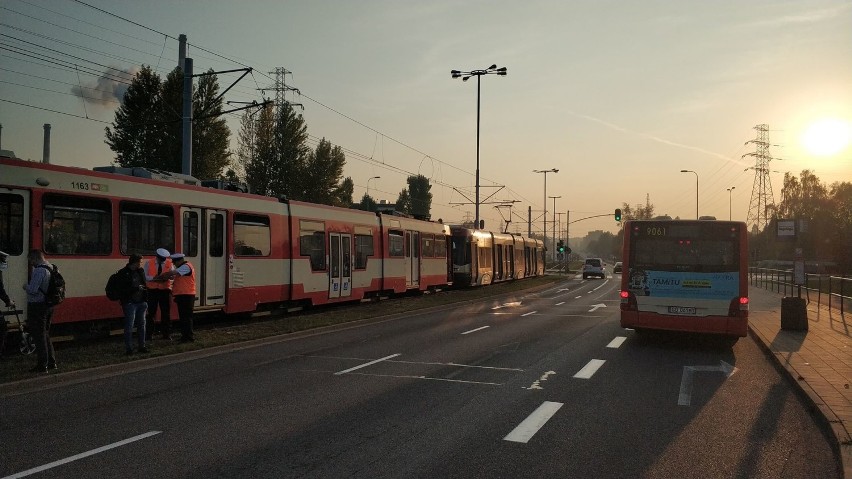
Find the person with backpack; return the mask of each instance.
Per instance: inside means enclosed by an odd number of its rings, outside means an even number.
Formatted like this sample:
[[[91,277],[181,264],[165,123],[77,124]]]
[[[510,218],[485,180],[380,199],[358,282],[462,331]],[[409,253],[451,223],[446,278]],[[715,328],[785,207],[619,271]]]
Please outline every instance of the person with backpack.
[[[48,301],[52,272],[56,271],[52,265],[46,261],[42,252],[36,248],[28,253],[28,262],[32,269],[29,283],[23,287],[27,295],[27,327],[36,345],[37,364],[30,372],[46,373],[50,369],[57,369],[54,348],[50,338],[50,327],[53,314],[54,306]]]
[[[115,273],[117,285],[115,287],[119,293],[119,298],[124,314],[124,339],[127,355],[133,354],[132,337],[134,325],[136,326],[138,342],[138,352],[147,354],[146,341],[146,312],[148,307],[145,276],[142,268],[143,256],[136,254],[131,254],[125,267]]]

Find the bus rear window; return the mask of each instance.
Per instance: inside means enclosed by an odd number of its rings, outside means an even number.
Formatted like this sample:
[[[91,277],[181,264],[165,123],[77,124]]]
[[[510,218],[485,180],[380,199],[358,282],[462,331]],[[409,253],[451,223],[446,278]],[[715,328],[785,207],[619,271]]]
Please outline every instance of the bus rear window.
[[[631,268],[639,268],[645,270],[695,272],[739,272],[739,262],[736,239],[670,238],[639,237],[634,239],[631,251]]]

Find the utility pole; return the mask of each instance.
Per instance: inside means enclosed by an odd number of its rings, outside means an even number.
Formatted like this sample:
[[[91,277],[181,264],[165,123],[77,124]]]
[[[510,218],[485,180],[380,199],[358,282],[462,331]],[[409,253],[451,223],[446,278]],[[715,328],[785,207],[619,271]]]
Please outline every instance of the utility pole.
[[[772,158],[769,152],[770,145],[768,132],[769,128],[767,124],[759,124],[753,128],[758,132],[756,139],[750,140],[744,144],[754,143],[756,147],[755,153],[748,153],[742,156],[755,156],[755,166],[747,168],[743,171],[751,169],[755,170],[753,189],[747,219],[747,223],[752,231],[760,232],[767,227],[769,223],[768,219],[769,211],[775,211],[774,196],[769,174],[770,170],[769,165]]]

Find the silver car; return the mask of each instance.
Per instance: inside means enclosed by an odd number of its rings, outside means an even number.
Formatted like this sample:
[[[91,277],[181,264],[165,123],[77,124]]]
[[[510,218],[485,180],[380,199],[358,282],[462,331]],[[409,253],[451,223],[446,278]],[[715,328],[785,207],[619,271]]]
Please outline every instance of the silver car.
[[[584,262],[582,273],[583,279],[588,279],[588,277],[593,276],[602,278],[606,278],[606,273],[604,264],[602,259],[598,258],[587,258]]]

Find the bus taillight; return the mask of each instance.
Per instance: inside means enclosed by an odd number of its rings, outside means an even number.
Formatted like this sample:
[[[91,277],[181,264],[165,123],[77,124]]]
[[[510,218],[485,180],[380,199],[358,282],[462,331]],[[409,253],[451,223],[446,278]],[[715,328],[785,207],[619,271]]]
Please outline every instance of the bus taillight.
[[[637,303],[634,295],[628,291],[623,290],[620,292],[621,302],[620,306],[622,311],[630,311],[638,309]]]
[[[739,297],[731,300],[729,310],[729,316],[733,317],[742,315],[748,312],[749,308],[749,297]]]

